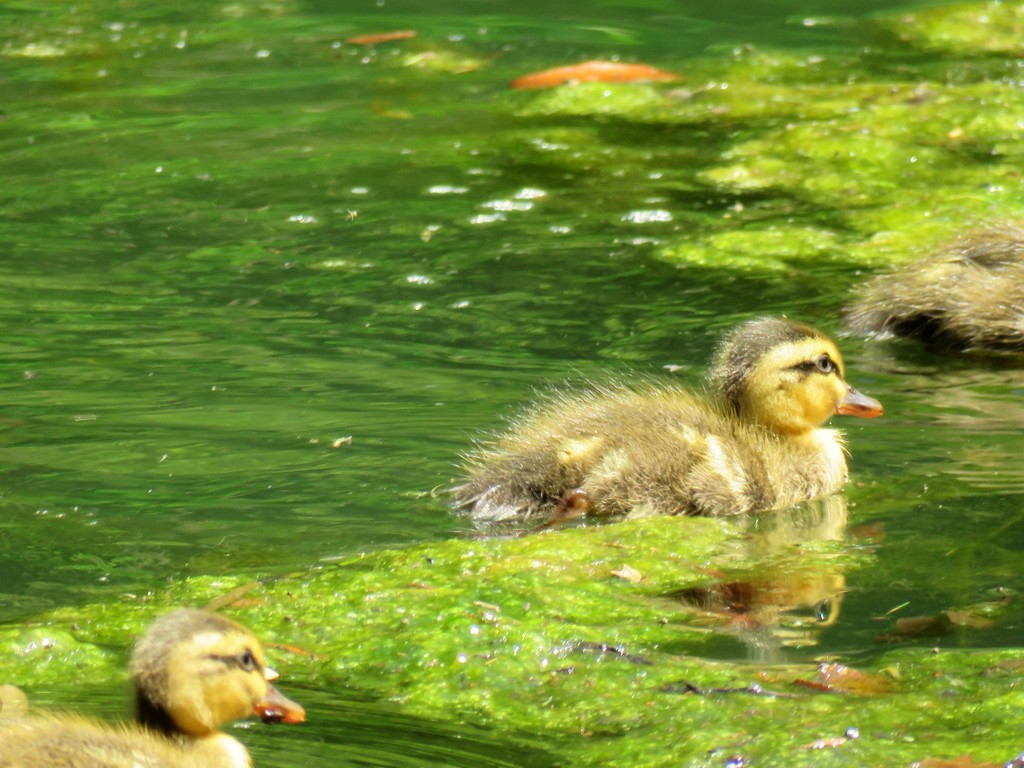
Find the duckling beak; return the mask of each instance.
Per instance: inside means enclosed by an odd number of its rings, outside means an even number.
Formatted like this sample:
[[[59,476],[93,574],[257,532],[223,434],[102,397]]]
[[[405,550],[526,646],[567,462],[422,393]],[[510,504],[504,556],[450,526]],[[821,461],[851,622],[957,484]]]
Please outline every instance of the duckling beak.
[[[268,685],[266,695],[254,706],[254,714],[266,723],[300,723],[305,721],[305,712],[302,706],[284,696],[273,685]]]
[[[839,402],[836,408],[836,413],[840,415],[850,415],[865,418],[873,418],[883,415],[883,408],[880,402],[860,392],[853,387],[847,386],[847,391],[845,395]]]

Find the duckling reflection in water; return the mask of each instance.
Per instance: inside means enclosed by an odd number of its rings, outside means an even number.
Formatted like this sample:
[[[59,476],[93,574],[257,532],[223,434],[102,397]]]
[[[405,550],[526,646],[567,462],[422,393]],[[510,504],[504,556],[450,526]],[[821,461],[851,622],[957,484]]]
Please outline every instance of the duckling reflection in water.
[[[841,433],[821,426],[835,414],[871,417],[882,415],[882,405],[846,384],[842,357],[832,340],[809,326],[783,318],[766,317],[744,323],[723,341],[709,376],[712,394],[705,398],[669,383],[647,383],[635,388],[614,384],[558,396],[526,413],[508,433],[469,456],[466,480],[452,489],[457,505],[480,523],[560,519],[587,514],[641,516],[661,514],[728,515],[776,509],[840,490],[848,478]]]
[[[242,744],[218,730],[223,724],[255,714],[268,722],[303,722],[305,711],[268,684],[277,675],[265,665],[263,649],[251,631],[226,618],[205,610],[181,609],[162,616],[149,629],[135,648],[131,664],[137,707],[137,724],[111,727],[73,716],[26,717],[0,721],[0,767],[11,768],[249,768],[251,761]]]
[[[698,623],[740,640],[749,650],[751,659],[760,662],[782,663],[787,660],[783,649],[816,646],[820,632],[838,621],[846,584],[842,563],[820,546],[823,541],[841,542],[846,536],[847,509],[845,496],[837,494],[773,513],[746,517],[740,523],[745,532],[734,554],[717,563],[712,583],[673,591],[667,596],[698,612]]]
[[[881,335],[892,334],[916,337],[935,346],[965,350],[982,349],[1024,352],[1024,224],[1003,223],[964,236],[942,246],[926,257],[875,278],[863,287],[860,298],[847,310],[847,323],[855,333]]]

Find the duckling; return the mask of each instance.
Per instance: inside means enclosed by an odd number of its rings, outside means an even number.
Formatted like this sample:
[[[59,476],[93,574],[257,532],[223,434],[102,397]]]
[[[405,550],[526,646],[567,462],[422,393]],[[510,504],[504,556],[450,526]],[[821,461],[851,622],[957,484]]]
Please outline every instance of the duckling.
[[[916,337],[940,348],[1024,351],[1024,224],[1005,222],[973,232],[945,244],[927,256],[874,279],[862,288],[860,298],[847,310],[846,321],[854,332],[866,334],[893,334]]]
[[[8,684],[2,684],[0,687],[0,718],[13,718],[22,716],[28,712],[28,700],[26,694],[20,689],[15,686]]]
[[[211,768],[250,768],[250,757],[241,743],[218,730],[223,724],[255,713],[267,722],[303,722],[305,715],[302,707],[286,698],[267,682],[277,676],[265,663],[261,644],[249,630],[224,617],[205,610],[183,609],[165,614],[150,627],[135,648],[130,667],[136,694],[136,724],[111,727],[77,717],[42,716],[0,721],[0,766],[7,768]]]
[[[728,515],[776,509],[839,490],[848,478],[841,433],[821,427],[834,414],[870,417],[881,415],[883,406],[845,383],[843,360],[833,340],[813,328],[785,318],[765,317],[745,322],[723,341],[709,376],[711,395],[704,397],[672,384],[647,382],[635,388],[620,384],[591,387],[579,393],[562,393],[528,411],[507,434],[481,446],[467,458],[466,480],[452,488],[456,506],[481,523],[544,520],[550,522],[583,515],[645,516],[659,514]]]

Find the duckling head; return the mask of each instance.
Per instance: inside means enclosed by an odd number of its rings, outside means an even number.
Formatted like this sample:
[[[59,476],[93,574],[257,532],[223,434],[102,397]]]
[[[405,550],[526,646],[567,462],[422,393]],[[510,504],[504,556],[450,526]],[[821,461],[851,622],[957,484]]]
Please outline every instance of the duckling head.
[[[844,364],[838,349],[829,337],[809,326],[785,318],[768,317],[752,320],[740,326],[724,340],[709,378],[741,417],[757,422],[778,433],[794,437],[810,434],[835,414],[874,417],[882,414],[882,404],[848,385],[844,378]]]
[[[137,713],[140,723],[170,735],[183,734],[197,739],[212,736],[225,723],[255,714],[268,721],[301,722],[304,718],[304,709],[278,692],[268,681],[276,678],[276,673],[266,666],[262,646],[249,630],[225,617],[205,610],[181,609],[166,614],[153,623],[137,645],[132,658],[131,669],[136,689]]]

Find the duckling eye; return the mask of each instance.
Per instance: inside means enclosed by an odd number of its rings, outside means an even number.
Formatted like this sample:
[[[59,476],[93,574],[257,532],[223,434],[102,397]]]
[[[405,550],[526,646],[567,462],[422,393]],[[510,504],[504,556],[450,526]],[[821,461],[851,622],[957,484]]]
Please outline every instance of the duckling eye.
[[[256,670],[258,666],[254,655],[251,650],[246,649],[238,658],[238,662],[241,669],[246,672],[251,672]]]
[[[831,617],[833,606],[832,601],[828,599],[823,599],[815,608],[815,617],[818,622],[823,623],[828,621]]]
[[[818,371],[825,374],[831,374],[836,370],[836,366],[833,360],[829,356],[828,354],[824,354],[815,361],[815,365]]]

